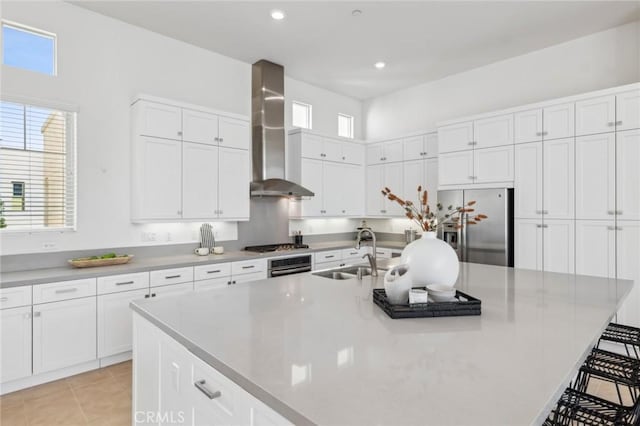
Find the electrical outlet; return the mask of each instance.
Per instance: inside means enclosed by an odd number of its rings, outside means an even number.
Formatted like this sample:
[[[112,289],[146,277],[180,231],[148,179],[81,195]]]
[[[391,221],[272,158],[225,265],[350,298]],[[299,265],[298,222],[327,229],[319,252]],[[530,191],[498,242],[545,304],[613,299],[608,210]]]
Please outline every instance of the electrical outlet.
[[[145,242],[151,242],[156,241],[156,233],[152,232],[143,232],[142,235],[142,241]]]
[[[45,242],[44,244],[43,242],[42,248],[45,250],[52,250],[56,248],[56,243],[52,242]]]
[[[167,232],[166,241],[172,241],[172,239],[173,237],[171,232]]]

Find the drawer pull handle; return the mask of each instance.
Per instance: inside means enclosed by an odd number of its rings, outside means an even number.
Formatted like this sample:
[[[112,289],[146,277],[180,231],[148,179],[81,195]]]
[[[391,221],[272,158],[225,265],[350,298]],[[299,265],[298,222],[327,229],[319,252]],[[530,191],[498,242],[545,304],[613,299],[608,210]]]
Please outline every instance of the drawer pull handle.
[[[72,293],[77,291],[79,289],[75,288],[70,288],[68,289],[60,289],[55,291],[55,294],[59,294]]]
[[[41,316],[41,312],[34,312],[33,315],[33,317],[39,317]]]
[[[1,297],[0,300],[0,302],[5,302],[9,300],[8,297]]]
[[[165,279],[169,279],[180,278],[181,276],[180,274],[178,275],[165,276]]]
[[[211,400],[221,397],[222,395],[220,391],[217,391],[213,392],[206,388],[205,383],[206,385],[206,381],[203,379],[198,381],[194,382],[194,386],[199,390],[206,396]]]
[[[134,283],[134,281],[125,281],[127,282],[122,282],[116,283],[116,286],[127,285],[135,284]]]
[[[218,273],[222,272],[220,271],[222,270],[210,270],[212,271],[207,271],[207,274]]]
[[[242,269],[251,269],[255,267],[255,265],[251,265],[247,266],[243,266]]]
[[[329,255],[325,256],[325,259],[333,258],[336,256],[332,255]]]

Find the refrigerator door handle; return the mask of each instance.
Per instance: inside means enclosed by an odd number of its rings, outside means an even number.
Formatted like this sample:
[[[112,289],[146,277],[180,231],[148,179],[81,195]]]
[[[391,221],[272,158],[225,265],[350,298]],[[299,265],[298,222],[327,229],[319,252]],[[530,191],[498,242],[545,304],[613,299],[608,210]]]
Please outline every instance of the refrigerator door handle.
[[[461,238],[462,238],[461,243],[461,254],[460,259],[463,263],[467,261],[467,229],[468,215],[469,214],[465,213],[461,215]]]

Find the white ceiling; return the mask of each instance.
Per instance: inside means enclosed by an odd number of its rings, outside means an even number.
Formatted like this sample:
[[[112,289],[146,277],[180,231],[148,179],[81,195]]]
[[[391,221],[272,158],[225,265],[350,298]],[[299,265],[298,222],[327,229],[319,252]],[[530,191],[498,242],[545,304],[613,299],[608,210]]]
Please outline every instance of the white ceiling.
[[[242,1],[74,1],[78,6],[250,63],[263,58],[284,65],[288,76],[362,100],[553,45],[632,21],[640,17],[640,1],[568,1],[488,2],[480,1],[388,2]],[[273,21],[269,13],[274,9],[283,10],[287,15],[283,21]],[[377,70],[372,65],[380,59],[388,64],[384,70]],[[359,17],[351,16],[354,9],[363,10]]]

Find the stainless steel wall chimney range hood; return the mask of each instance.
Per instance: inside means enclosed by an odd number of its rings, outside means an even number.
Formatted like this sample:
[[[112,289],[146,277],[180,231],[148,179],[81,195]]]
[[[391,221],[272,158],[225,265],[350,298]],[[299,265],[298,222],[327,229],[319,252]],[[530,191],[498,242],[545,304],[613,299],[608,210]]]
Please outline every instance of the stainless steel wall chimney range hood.
[[[285,180],[285,138],[284,115],[284,67],[265,60],[261,60],[252,65],[252,143],[253,181],[250,186],[251,197],[261,197],[268,196],[298,198],[315,196],[313,192],[295,183]]]

